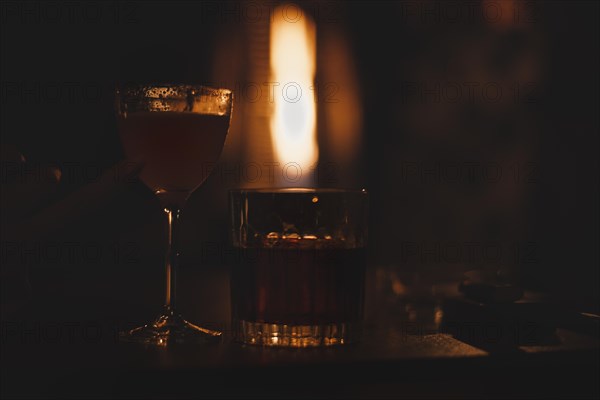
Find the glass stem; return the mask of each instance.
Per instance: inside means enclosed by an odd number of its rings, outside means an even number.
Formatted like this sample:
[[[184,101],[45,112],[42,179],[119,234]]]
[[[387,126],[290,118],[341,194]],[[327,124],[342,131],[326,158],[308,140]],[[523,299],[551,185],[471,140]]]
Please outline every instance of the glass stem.
[[[165,269],[166,275],[166,284],[165,309],[170,312],[174,312],[176,305],[176,292],[179,251],[179,235],[180,209],[175,207],[165,207],[164,210],[167,216],[168,226],[168,237],[166,259]]]

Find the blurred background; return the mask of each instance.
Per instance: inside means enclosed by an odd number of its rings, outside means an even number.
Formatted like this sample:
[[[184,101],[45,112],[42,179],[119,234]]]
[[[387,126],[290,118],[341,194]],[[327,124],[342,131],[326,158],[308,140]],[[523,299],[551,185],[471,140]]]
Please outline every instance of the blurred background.
[[[206,183],[191,197],[183,219],[183,268],[218,268],[227,263],[228,222],[227,192],[230,188],[300,186],[367,188],[371,195],[369,264],[390,268],[389,289],[399,295],[412,285],[458,282],[463,272],[472,269],[506,270],[527,288],[544,292],[583,311],[598,312],[598,4],[587,1],[355,1],[303,1],[284,3],[257,0],[233,2],[3,2],[1,36],[1,143],[15,147],[26,157],[28,168],[14,168],[15,163],[3,163],[3,184],[15,178],[39,180],[41,167],[58,166],[62,172],[60,183],[48,198],[35,205],[39,210],[94,181],[106,170],[124,157],[116,128],[113,101],[114,87],[123,82],[194,82],[229,88],[235,92],[233,119],[221,160]],[[86,213],[85,217],[25,246],[33,288],[49,309],[56,294],[72,299],[59,307],[86,307],[89,315],[119,308],[123,314],[149,318],[161,300],[165,221],[155,196],[140,183],[128,183],[114,199]],[[196,292],[190,286],[183,295],[203,302],[222,294]],[[3,257],[14,257],[14,243],[3,243]],[[9,218],[14,210],[2,207],[3,219]]]

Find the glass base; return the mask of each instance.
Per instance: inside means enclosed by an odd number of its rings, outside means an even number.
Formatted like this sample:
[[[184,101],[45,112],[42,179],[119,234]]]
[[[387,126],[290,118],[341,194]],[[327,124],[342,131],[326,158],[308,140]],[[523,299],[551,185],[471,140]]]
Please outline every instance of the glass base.
[[[233,323],[233,334],[235,340],[246,344],[279,347],[317,347],[324,346],[343,345],[358,342],[360,338],[361,328],[360,324],[354,323],[337,323],[314,325],[298,325],[276,324],[240,320]]]
[[[120,332],[119,337],[120,341],[127,342],[133,342],[159,346],[164,346],[176,344],[203,343],[218,341],[221,337],[222,333],[197,326],[185,320],[177,313],[173,310],[167,308],[154,322],[125,332]]]

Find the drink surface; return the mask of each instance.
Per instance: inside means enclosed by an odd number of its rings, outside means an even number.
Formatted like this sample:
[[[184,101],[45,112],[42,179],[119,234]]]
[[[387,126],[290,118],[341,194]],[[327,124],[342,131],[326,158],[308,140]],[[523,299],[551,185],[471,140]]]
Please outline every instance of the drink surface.
[[[118,118],[119,130],[126,155],[132,159],[140,159],[145,163],[140,175],[141,180],[155,192],[191,193],[206,179],[213,163],[218,160],[223,147],[229,124],[229,116],[211,115],[186,112],[137,112]]]
[[[364,296],[365,248],[339,248],[335,246],[312,245],[306,246],[288,245],[284,244],[276,247],[258,247],[238,249],[238,261],[234,266],[232,277],[232,309],[234,319],[255,322],[294,325],[312,325],[361,322]]]

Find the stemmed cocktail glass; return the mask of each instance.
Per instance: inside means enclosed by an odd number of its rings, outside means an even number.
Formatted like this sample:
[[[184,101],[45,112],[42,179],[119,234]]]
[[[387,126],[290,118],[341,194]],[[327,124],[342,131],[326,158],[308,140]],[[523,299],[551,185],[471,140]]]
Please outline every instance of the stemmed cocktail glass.
[[[153,322],[120,334],[121,340],[163,345],[218,339],[222,333],[197,326],[183,319],[176,309],[176,281],[179,251],[179,236],[178,228],[181,211],[191,193],[201,185],[207,177],[206,168],[218,160],[223,147],[229,126],[232,109],[233,96],[231,91],[226,89],[215,89],[200,85],[180,84],[151,84],[147,85],[128,85],[118,89],[116,95],[118,127],[123,147],[128,158],[144,164],[139,177],[158,197],[167,217],[168,225],[168,242],[166,260],[166,295],[163,310]]]

